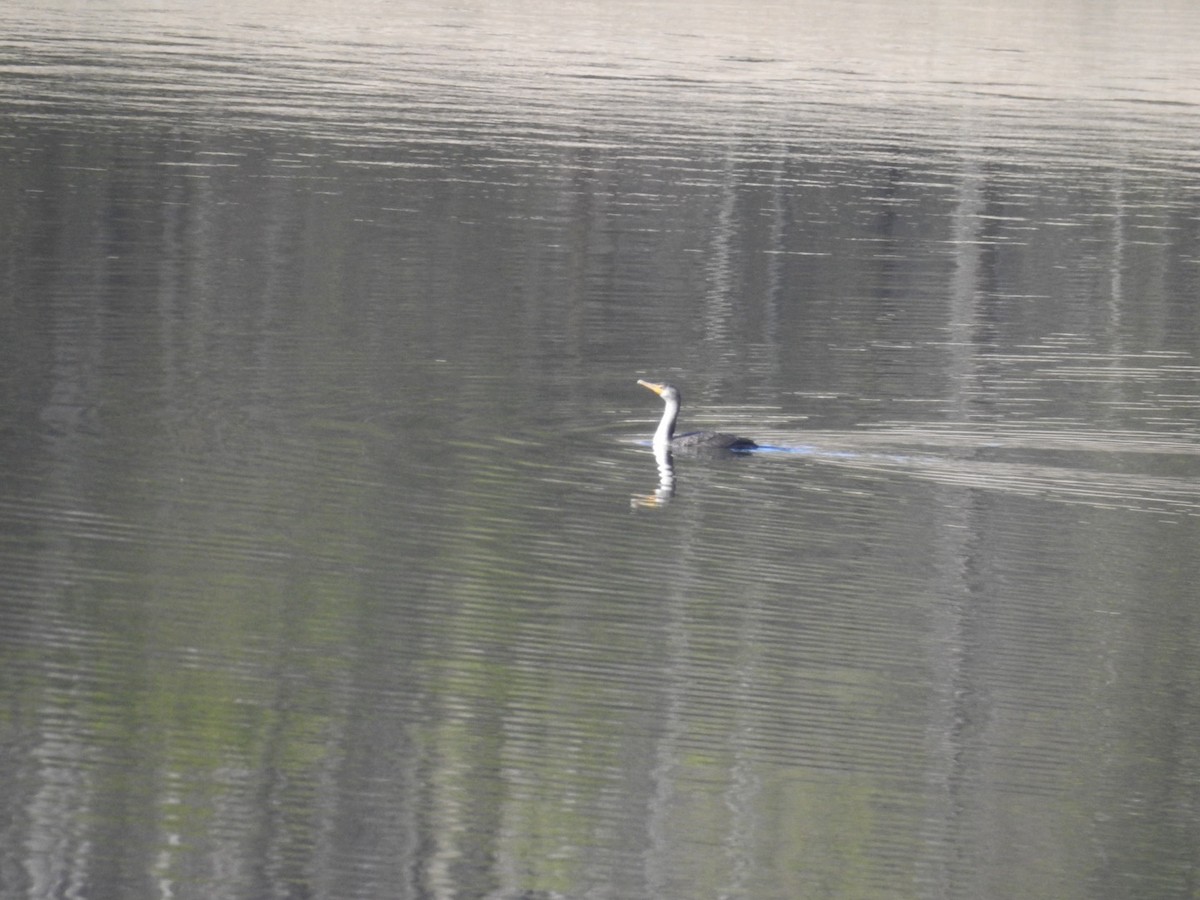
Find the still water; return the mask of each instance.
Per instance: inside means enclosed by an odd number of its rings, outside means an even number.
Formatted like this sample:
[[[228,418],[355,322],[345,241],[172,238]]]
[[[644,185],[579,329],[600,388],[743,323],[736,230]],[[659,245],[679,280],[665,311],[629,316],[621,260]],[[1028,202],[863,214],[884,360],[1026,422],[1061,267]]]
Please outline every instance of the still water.
[[[1200,879],[1200,11],[1190,2],[679,3],[86,3],[43,1],[0,9],[0,898],[1195,898]],[[745,457],[656,459],[648,443],[662,406],[636,379],[671,380],[685,389],[684,427],[723,426],[769,446]]]

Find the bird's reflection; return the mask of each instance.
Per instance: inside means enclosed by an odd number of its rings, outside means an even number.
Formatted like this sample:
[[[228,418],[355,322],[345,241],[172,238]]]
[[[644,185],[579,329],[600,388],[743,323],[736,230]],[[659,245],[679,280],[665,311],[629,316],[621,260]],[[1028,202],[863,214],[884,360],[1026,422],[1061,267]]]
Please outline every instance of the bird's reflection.
[[[673,457],[671,451],[665,446],[660,445],[653,448],[658,470],[658,486],[652,494],[644,495],[635,495],[631,500],[631,506],[635,508],[663,506],[669,502],[675,493],[675,475]]]

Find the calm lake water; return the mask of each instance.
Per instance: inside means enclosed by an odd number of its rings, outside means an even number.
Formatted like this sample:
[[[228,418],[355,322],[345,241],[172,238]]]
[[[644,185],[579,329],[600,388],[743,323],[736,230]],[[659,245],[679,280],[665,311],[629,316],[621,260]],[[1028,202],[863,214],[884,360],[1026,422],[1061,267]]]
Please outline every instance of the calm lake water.
[[[0,898],[537,898],[1195,898],[1200,881],[1200,8],[1189,2],[615,2],[45,3],[0,7],[0,854]],[[657,460],[647,444],[663,405],[637,378],[679,383],[686,426],[723,426],[769,446],[745,457]]]

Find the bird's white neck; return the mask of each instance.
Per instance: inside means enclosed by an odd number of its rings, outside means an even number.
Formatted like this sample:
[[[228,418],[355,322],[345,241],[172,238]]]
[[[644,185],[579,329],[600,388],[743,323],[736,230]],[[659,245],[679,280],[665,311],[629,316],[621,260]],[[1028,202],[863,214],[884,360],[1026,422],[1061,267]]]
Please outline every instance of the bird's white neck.
[[[674,432],[675,425],[679,410],[679,402],[669,399],[665,403],[664,413],[655,433],[652,444],[655,449],[664,448],[669,448]]]

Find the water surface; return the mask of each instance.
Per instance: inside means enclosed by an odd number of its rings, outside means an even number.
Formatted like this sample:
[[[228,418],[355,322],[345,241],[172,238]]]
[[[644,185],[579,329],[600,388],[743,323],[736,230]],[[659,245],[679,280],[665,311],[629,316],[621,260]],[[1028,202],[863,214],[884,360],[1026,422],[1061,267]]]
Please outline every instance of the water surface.
[[[0,897],[1192,897],[1200,840],[1200,690],[1197,535],[1200,518],[1200,249],[1198,13],[1188,4],[765,4],[337,4],[36,4],[0,13],[0,522]],[[685,424],[747,433],[770,449],[732,459],[674,458],[667,482],[647,442],[661,408],[636,379],[674,380],[686,394]]]

